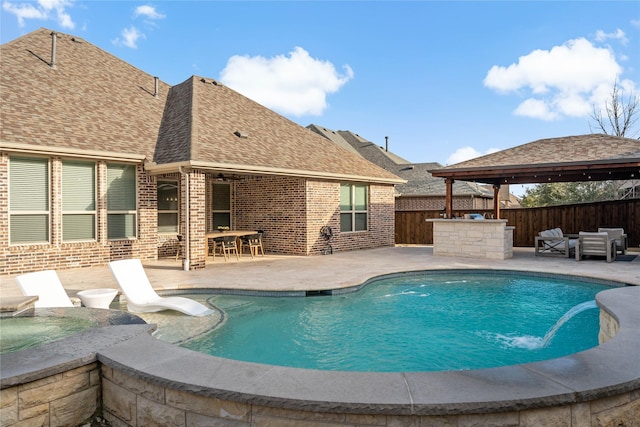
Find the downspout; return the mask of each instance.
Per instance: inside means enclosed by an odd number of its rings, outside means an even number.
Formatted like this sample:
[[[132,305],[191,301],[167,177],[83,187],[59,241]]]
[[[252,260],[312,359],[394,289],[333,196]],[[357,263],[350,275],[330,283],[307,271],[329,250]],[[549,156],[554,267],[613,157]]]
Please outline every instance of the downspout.
[[[185,195],[186,203],[184,204],[185,214],[185,229],[184,250],[183,252],[185,257],[184,261],[183,266],[184,271],[190,271],[190,212],[189,208],[190,202],[190,190],[189,192],[190,185],[189,174],[184,171],[182,165],[179,166],[179,171],[184,180],[186,186]]]

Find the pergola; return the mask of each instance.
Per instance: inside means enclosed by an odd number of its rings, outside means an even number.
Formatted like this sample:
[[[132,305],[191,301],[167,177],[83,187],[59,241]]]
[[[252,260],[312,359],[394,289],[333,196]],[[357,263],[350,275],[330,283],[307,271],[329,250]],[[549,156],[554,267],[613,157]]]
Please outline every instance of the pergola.
[[[523,184],[640,179],[640,140],[600,134],[590,134],[539,140],[429,172],[434,176],[444,178],[446,185],[446,203],[445,207],[447,218],[451,218],[453,211],[453,181],[460,180],[491,184],[494,190],[494,218],[500,218],[499,190],[502,185],[511,184]]]

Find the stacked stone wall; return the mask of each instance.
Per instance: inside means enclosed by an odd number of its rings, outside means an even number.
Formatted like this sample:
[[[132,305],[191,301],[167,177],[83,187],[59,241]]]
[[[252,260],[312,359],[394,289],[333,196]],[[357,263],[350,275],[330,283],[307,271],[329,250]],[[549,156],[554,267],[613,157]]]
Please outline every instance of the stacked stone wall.
[[[287,409],[221,399],[177,389],[135,378],[113,368],[102,365],[104,417],[115,427],[166,425],[191,427],[202,426],[229,426],[238,427],[283,426],[310,427],[377,426],[384,427],[441,425],[449,426],[492,425],[526,427],[535,425],[600,427],[611,425],[625,425],[634,426],[640,414],[640,393],[636,391],[582,403],[516,411],[472,414],[442,415],[397,415],[319,412],[305,410]]]
[[[0,427],[17,426],[80,426],[101,412],[101,390],[100,371],[97,362],[31,382],[0,390]]]

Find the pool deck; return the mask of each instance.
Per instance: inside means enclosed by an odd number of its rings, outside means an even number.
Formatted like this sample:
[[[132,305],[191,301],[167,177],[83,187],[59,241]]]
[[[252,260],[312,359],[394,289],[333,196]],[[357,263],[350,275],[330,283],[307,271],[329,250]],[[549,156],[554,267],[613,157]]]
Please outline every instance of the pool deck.
[[[98,361],[102,366],[105,416],[121,425],[135,425],[135,416],[129,424],[120,423],[127,416],[131,401],[138,402],[136,411],[144,411],[148,402],[147,390],[159,390],[171,399],[157,401],[148,415],[180,412],[203,418],[198,405],[208,408],[222,408],[219,414],[210,414],[208,425],[295,425],[320,425],[322,420],[333,426],[354,425],[353,419],[366,419],[369,425],[442,425],[443,416],[454,425],[596,425],[590,421],[602,416],[624,423],[636,418],[640,405],[640,368],[638,356],[640,337],[639,288],[634,286],[611,289],[598,294],[598,303],[620,323],[616,336],[595,348],[561,358],[527,364],[467,371],[385,373],[318,371],[248,363],[196,353],[154,338],[149,334],[151,325],[121,325],[89,330],[62,340],[19,352],[5,354],[0,361],[0,387],[16,390],[20,385],[40,379],[63,378],[58,374]],[[158,290],[201,288],[271,291],[316,291],[357,286],[373,277],[397,272],[442,269],[496,269],[586,276],[640,286],[640,255],[632,261],[576,260],[572,258],[535,257],[532,248],[516,248],[512,259],[494,261],[433,256],[431,246],[397,246],[308,257],[274,256],[252,259],[248,255],[239,261],[210,260],[205,269],[185,272],[174,258],[144,263],[149,280]],[[107,266],[57,271],[70,297],[82,290],[117,286]],[[0,292],[3,298],[20,295],[12,277],[5,276],[0,279]],[[147,425],[155,424],[158,420],[149,418]],[[115,311],[93,310],[110,314]],[[530,424],[527,420],[544,420]]]
[[[633,261],[617,261],[609,263],[602,259],[586,259],[578,262],[573,258],[549,257],[536,257],[532,248],[514,248],[514,258],[503,260],[482,260],[470,258],[434,256],[432,247],[412,245],[340,252],[331,255],[303,256],[266,255],[253,258],[246,254],[238,261],[233,258],[226,262],[219,257],[214,261],[210,258],[205,269],[185,271],[180,261],[170,258],[144,263],[145,270],[151,283],[157,290],[172,289],[206,288],[263,291],[316,291],[356,286],[375,276],[397,272],[438,269],[497,269],[530,271],[593,277],[636,285],[640,285],[640,250],[627,253],[638,255]],[[75,296],[81,290],[101,288],[119,288],[107,266],[57,270],[61,281],[70,296]],[[20,292],[12,276],[0,277],[0,293],[3,297],[19,296]]]

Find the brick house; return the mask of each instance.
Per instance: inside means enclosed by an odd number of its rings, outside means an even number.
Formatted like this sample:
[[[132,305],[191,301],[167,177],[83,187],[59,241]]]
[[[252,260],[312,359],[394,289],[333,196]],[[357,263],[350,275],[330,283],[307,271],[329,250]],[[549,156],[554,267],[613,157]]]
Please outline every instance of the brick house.
[[[330,140],[342,147],[353,151],[373,163],[403,178],[405,182],[395,186],[395,211],[404,211],[435,210],[443,209],[445,205],[446,192],[445,181],[441,178],[433,177],[429,171],[444,167],[437,162],[423,163],[412,163],[389,150],[387,146],[382,147],[351,131],[335,131],[312,123],[308,128]],[[492,188],[473,182],[461,181],[455,181],[454,186],[453,208],[461,210],[470,209],[484,210],[493,208],[493,192]],[[508,186],[506,186],[505,200],[509,200]]]
[[[79,38],[42,28],[1,46],[0,123],[0,274],[13,274],[50,268],[57,269],[99,265],[124,257],[151,260],[176,253],[178,235],[183,236],[185,269],[205,268],[207,232],[219,227],[265,230],[265,251],[273,253],[303,255],[322,254],[328,244],[319,231],[326,225],[332,228],[331,248],[336,251],[394,245],[394,185],[404,182],[401,178],[252,101],[212,79],[193,76],[173,87]]]

